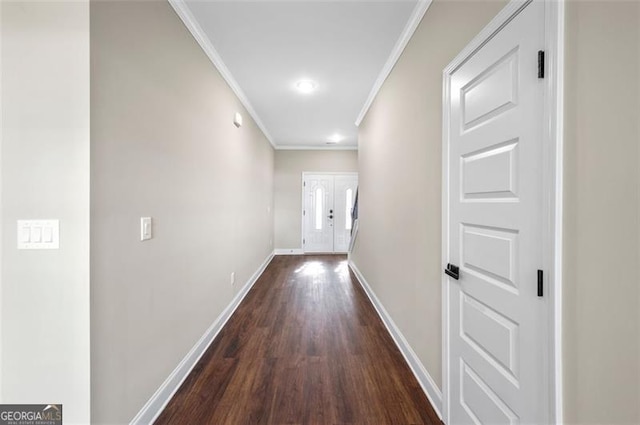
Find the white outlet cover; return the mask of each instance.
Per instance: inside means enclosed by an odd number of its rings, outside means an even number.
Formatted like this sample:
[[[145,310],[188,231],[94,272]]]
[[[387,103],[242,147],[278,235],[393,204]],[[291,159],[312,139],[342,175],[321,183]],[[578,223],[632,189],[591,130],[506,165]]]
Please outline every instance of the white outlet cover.
[[[150,217],[141,217],[141,223],[140,221],[141,229],[141,241],[149,240],[153,238],[152,229],[152,218]]]

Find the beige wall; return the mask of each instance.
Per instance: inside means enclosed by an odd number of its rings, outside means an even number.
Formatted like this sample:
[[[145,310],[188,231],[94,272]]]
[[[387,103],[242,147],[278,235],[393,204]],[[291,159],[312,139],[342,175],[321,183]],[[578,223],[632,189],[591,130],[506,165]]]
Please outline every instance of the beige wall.
[[[640,423],[640,318],[639,205],[640,175],[639,171],[640,117],[640,2],[570,1],[567,6],[566,46],[565,187],[564,335],[565,363],[565,417],[567,423],[585,424],[622,423]]]
[[[640,269],[640,175],[639,128],[640,106],[640,2],[602,1],[568,3],[566,34],[565,212],[564,315],[565,418],[568,423],[640,423]],[[360,232],[353,258],[436,382],[441,386],[441,293],[440,289],[441,209],[441,117],[442,69],[505,3],[501,2],[456,2],[436,1],[430,8],[409,45],[382,88],[360,128],[359,160],[360,176]],[[396,205],[412,205],[399,210]]]
[[[91,191],[91,302],[92,418],[94,423],[128,423],[183,358],[272,251],[273,225],[273,149],[167,2],[107,2],[98,0],[91,3]],[[148,215],[154,218],[154,240],[139,242],[139,219]],[[232,122],[236,110],[244,115],[244,126],[237,130]],[[230,286],[230,273],[236,272],[236,286]]]
[[[441,170],[442,70],[497,13],[506,2],[460,1],[435,0],[429,9],[394,69],[378,94],[359,130],[360,211],[359,233],[352,259],[363,274],[434,380],[441,388]]]
[[[357,161],[358,155],[356,150],[328,150],[324,151],[316,150],[278,150],[275,155],[274,208],[275,230],[275,249],[282,249],[297,250],[301,249],[301,232],[302,172],[357,172]]]
[[[2,219],[2,287],[1,326],[2,342],[2,403],[63,403],[65,424],[86,424],[90,417],[89,378],[89,202],[89,1],[59,2],[5,2],[1,4],[2,67],[1,71],[2,103],[2,156],[0,164],[2,202],[0,212]],[[22,219],[60,219],[60,248],[56,250],[17,250],[16,221]]]

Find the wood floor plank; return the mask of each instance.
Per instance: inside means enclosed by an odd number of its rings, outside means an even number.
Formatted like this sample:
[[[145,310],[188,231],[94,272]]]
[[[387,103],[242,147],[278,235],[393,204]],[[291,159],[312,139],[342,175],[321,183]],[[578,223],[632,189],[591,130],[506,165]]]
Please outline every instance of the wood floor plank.
[[[442,425],[437,416],[366,295],[348,268],[345,256],[321,255],[317,256],[281,256],[275,257],[157,420],[156,425],[180,424],[248,425]]]

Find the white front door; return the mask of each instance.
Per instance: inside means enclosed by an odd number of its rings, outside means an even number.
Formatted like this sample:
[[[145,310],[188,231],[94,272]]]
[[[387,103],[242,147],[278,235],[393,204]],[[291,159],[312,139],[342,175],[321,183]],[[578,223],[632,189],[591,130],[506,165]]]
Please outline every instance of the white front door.
[[[543,179],[542,162],[544,81],[538,78],[538,51],[544,48],[544,2],[533,1],[450,74],[448,140],[448,249],[444,261],[459,267],[459,280],[447,277],[449,362],[448,396],[450,424],[541,424],[549,422],[549,372],[548,339],[545,296],[538,293],[538,270],[542,268],[542,185]]]
[[[305,252],[333,252],[334,247],[333,234],[333,222],[332,215],[334,207],[333,184],[334,186],[333,176],[327,175],[306,175],[303,183],[304,187],[304,207],[303,211],[304,229],[303,247]]]
[[[303,193],[304,199],[303,212],[303,250],[308,253],[315,252],[331,253],[336,252],[346,252],[349,246],[351,225],[350,213],[355,197],[355,192],[357,185],[357,176],[353,174],[338,175],[330,174],[305,174],[303,176]]]

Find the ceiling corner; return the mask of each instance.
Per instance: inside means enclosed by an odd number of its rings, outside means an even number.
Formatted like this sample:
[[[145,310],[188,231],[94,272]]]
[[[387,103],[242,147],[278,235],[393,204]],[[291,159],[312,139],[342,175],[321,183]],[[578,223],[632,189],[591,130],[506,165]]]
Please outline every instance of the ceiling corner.
[[[372,88],[355,122],[355,126],[359,126],[367,113],[376,96],[397,62],[431,4],[433,0],[418,0],[410,18],[390,54]]]
[[[274,149],[278,149],[278,147],[267,129],[245,94],[236,81],[213,45],[192,14],[184,0],[168,0],[176,13],[218,71],[250,115]]]

